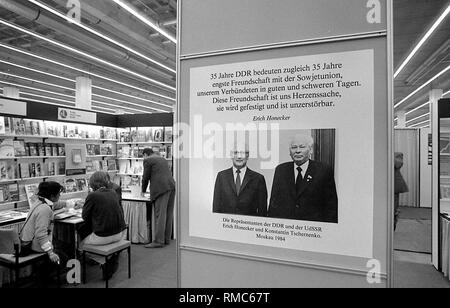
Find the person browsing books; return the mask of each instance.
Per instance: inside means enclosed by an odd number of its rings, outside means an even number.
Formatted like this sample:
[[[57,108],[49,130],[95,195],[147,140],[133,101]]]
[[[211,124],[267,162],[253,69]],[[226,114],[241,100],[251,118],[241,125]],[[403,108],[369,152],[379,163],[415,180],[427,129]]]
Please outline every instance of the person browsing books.
[[[145,246],[147,248],[159,248],[169,244],[172,233],[173,217],[175,194],[175,182],[168,164],[167,160],[155,153],[149,147],[143,150],[144,162],[144,167],[142,185],[142,196],[144,197],[150,181],[150,197],[155,206],[155,218],[156,224],[155,241]]]

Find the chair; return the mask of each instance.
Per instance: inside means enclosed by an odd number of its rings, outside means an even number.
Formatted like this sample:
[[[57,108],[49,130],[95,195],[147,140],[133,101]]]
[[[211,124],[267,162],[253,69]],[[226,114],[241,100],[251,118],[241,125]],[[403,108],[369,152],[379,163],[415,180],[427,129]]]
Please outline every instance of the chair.
[[[25,257],[19,257],[20,249],[20,242],[17,231],[14,229],[0,229],[0,266],[8,268],[10,272],[11,280],[13,276],[13,270],[14,272],[14,280],[13,286],[17,288],[19,277],[19,273],[20,269],[26,266],[31,265],[44,260],[47,260],[48,258],[46,253],[35,253]],[[60,284],[59,268],[58,270],[58,287]]]
[[[121,241],[105,245],[84,245],[82,250],[83,266],[83,283],[86,283],[86,252],[95,255],[100,256],[105,258],[105,270],[108,274],[108,258],[125,250],[127,250],[128,256],[128,278],[131,279],[131,242],[123,239]],[[108,288],[109,278],[107,274],[106,281],[106,288]]]

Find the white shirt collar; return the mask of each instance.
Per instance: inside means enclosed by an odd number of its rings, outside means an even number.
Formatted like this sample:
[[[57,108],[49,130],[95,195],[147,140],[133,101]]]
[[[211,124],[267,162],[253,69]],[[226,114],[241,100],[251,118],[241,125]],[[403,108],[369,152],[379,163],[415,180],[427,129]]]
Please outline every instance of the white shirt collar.
[[[240,174],[241,182],[244,178],[246,173],[247,168],[246,166],[240,169]],[[237,175],[237,171],[238,169],[233,166],[233,173],[234,179],[236,182]]]
[[[306,173],[308,169],[310,160],[308,159],[306,162],[301,165],[300,166],[302,170],[302,177],[304,178]],[[298,169],[297,163],[296,165],[294,161],[294,169],[296,176],[298,172],[297,167]]]
[[[55,204],[53,202],[45,198],[44,197],[45,202],[50,206],[53,206]]]

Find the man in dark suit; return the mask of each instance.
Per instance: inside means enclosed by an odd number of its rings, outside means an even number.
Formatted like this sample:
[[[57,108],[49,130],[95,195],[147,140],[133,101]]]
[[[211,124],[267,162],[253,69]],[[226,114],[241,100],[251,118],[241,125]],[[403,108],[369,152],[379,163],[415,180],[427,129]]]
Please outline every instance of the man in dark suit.
[[[142,196],[144,196],[150,181],[150,193],[151,201],[154,202],[155,210],[155,241],[145,246],[147,248],[159,248],[169,244],[172,233],[173,217],[175,194],[175,182],[168,164],[167,160],[154,153],[152,149],[148,148],[143,150],[144,160],[144,168],[142,184]]]
[[[233,165],[232,168],[219,172],[216,179],[213,203],[213,212],[217,213],[221,213],[256,216],[266,216],[267,212],[267,191],[265,179],[262,175],[249,169],[247,166],[249,155],[248,147],[241,149],[236,148],[231,152]]]
[[[338,223],[338,201],[333,171],[330,167],[324,164],[310,159],[313,143],[311,136],[301,135],[297,135],[291,140],[290,147],[290,152],[293,162],[283,163],[276,168],[273,182],[268,214],[269,217],[321,222],[334,223]]]

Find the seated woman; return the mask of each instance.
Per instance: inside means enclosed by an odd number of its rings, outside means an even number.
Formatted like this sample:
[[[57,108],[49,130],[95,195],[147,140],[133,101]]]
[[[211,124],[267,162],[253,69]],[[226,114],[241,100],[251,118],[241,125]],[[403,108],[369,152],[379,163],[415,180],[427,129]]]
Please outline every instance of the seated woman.
[[[124,238],[126,227],[123,210],[120,204],[115,191],[109,189],[109,177],[107,173],[99,171],[93,174],[90,179],[89,184],[93,191],[87,197],[82,210],[82,216],[84,223],[78,231],[81,239],[80,247],[82,250],[84,245],[105,245],[120,241]],[[114,267],[108,266],[108,268],[117,268],[118,257],[116,257],[111,261]],[[95,261],[102,263],[101,258]],[[112,276],[112,273],[107,274]]]
[[[53,263],[59,264],[60,260],[59,256],[54,252],[54,248],[52,243],[53,221],[53,206],[59,199],[63,188],[58,182],[41,182],[38,188],[38,194],[39,203],[31,210],[23,227],[20,233],[20,237],[22,248],[21,256],[35,252],[46,252]]]

